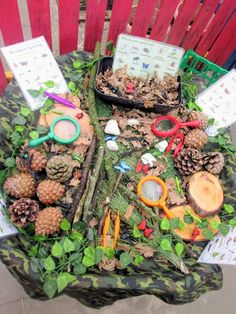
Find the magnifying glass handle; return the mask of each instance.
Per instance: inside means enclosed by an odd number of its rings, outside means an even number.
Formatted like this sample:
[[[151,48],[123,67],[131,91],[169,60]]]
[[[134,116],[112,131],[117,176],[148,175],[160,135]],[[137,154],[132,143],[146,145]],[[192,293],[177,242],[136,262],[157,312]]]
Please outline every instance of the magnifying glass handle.
[[[32,147],[38,146],[39,145],[45,141],[46,141],[52,138],[51,134],[50,133],[45,136],[35,139],[34,139],[29,142],[29,146]]]
[[[194,120],[196,121],[186,122],[181,122],[181,127],[184,126],[196,127],[200,126],[201,122],[200,120]]]
[[[168,219],[171,219],[175,217],[175,215],[164,205],[163,204],[162,208]]]

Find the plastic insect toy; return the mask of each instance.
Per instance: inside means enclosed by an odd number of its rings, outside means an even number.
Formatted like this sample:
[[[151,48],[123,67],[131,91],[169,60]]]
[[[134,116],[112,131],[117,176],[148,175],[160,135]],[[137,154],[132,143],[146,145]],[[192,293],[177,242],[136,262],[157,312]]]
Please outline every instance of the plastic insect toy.
[[[129,84],[126,84],[126,92],[129,93],[134,93],[135,91],[135,84],[131,83],[127,83]]]
[[[127,170],[131,170],[131,167],[126,164],[125,161],[120,161],[120,164],[119,165],[115,165],[114,168],[114,169],[118,170],[122,173],[124,174]]]

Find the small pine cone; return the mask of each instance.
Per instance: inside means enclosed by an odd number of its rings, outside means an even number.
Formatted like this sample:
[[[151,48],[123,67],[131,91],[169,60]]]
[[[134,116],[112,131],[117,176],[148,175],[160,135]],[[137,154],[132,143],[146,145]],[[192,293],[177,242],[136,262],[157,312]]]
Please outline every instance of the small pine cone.
[[[56,181],[50,180],[45,180],[41,182],[40,182],[37,188],[37,195],[40,201],[41,202],[46,205],[51,205],[62,197],[65,191],[65,187],[63,185]]]
[[[201,170],[203,164],[202,155],[200,151],[196,149],[190,148],[185,148],[180,151],[180,152],[175,159],[175,166],[178,170],[183,176],[187,176],[197,172]]]
[[[49,179],[58,181],[59,182],[66,182],[72,175],[73,168],[71,156],[53,156],[48,162],[46,168],[47,175]]]
[[[36,190],[36,184],[35,180],[30,174],[24,173],[20,173],[7,178],[7,179],[4,184],[4,191],[8,194],[16,198],[30,198],[35,194]]]
[[[39,172],[45,169],[47,163],[47,159],[45,155],[39,151],[35,150],[37,149],[31,148],[30,149],[26,148],[28,149],[23,149],[19,156],[16,157],[16,161],[17,169],[22,172],[28,172],[31,170],[35,172]]]
[[[202,112],[194,111],[193,111],[189,114],[188,119],[188,121],[200,120],[200,122],[201,122],[199,127],[198,128],[202,130],[205,130],[207,128],[208,124],[208,119],[207,115]]]
[[[63,217],[61,210],[58,208],[48,207],[39,212],[39,213],[36,219],[35,226],[35,233],[38,235],[48,236],[54,234],[60,230],[60,224]]]
[[[8,209],[8,211],[11,217],[11,221],[20,227],[24,227],[30,223],[34,222],[35,221],[39,211],[39,206],[37,202],[28,198],[22,198],[20,199],[15,201]]]
[[[208,138],[207,134],[203,131],[199,129],[193,129],[186,135],[184,145],[188,147],[197,148],[195,149],[200,149],[208,142]]]
[[[224,157],[222,153],[218,152],[209,152],[211,153],[206,153],[203,157],[203,161],[204,167],[206,170],[212,174],[216,175],[220,173],[224,166]]]

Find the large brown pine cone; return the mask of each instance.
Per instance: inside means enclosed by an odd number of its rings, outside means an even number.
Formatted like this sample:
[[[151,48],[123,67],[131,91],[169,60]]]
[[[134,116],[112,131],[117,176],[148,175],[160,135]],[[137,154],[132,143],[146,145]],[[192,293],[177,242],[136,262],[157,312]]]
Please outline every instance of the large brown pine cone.
[[[199,127],[198,128],[202,130],[205,130],[207,128],[208,124],[208,119],[207,115],[202,112],[194,111],[190,112],[190,113],[188,117],[188,121],[200,120],[200,122],[201,122]]]
[[[73,168],[71,156],[53,156],[48,162],[46,168],[47,175],[49,179],[58,181],[59,182],[64,182],[68,180],[72,175]]]
[[[45,180],[41,182],[40,182],[37,188],[37,195],[40,201],[41,202],[46,205],[48,205],[52,204],[61,198],[65,191],[65,187],[63,185],[56,181],[50,180]]]
[[[204,167],[207,171],[215,175],[220,173],[224,166],[224,157],[222,153],[218,152],[209,152],[211,153],[206,153],[203,157],[203,161]]]
[[[61,210],[58,208],[50,207],[48,207],[39,212],[39,213],[35,223],[35,231],[37,235],[42,235],[47,236],[52,235],[60,230],[60,223],[63,217]]]
[[[28,172],[31,170],[35,172],[39,172],[43,170],[46,166],[47,162],[47,159],[45,155],[39,151],[33,148],[29,148],[31,149],[23,149],[20,154],[20,155],[16,157],[16,161],[17,169],[22,172]]]
[[[35,200],[32,200],[28,198],[22,198],[20,199],[15,201],[8,209],[11,219],[11,221],[20,227],[25,227],[26,225],[35,221],[39,211],[39,206]]]
[[[36,190],[36,184],[35,180],[30,174],[24,173],[20,173],[7,178],[7,179],[4,184],[4,191],[8,194],[16,198],[29,198],[33,196],[35,194]]]
[[[180,151],[180,152],[175,159],[175,166],[183,176],[187,176],[197,172],[201,170],[203,165],[202,154],[199,150],[191,148],[185,148]]]
[[[193,129],[185,136],[185,140],[184,145],[188,147],[197,148],[195,149],[200,149],[208,142],[208,138],[207,134],[203,131],[199,129]]]

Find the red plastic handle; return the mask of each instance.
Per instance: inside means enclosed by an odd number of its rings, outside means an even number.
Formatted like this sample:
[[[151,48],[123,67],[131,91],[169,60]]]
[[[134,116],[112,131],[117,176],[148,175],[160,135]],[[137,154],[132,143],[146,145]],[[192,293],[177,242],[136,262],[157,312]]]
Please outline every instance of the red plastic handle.
[[[201,122],[200,120],[193,120],[195,121],[187,122],[181,122],[181,127],[184,126],[196,127],[200,126]]]
[[[168,154],[172,148],[173,144],[175,140],[180,139],[180,140],[176,147],[174,152],[173,157],[176,157],[182,148],[184,143],[184,134],[182,133],[176,133],[175,136],[173,136],[168,145],[165,152],[167,153],[165,154]]]

